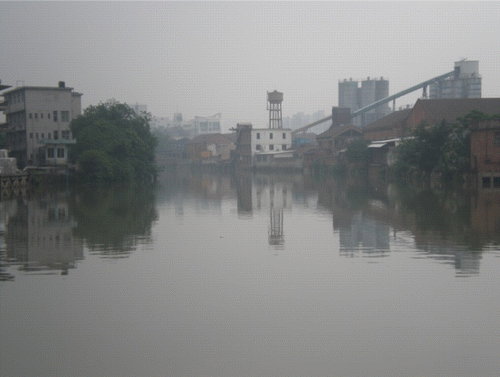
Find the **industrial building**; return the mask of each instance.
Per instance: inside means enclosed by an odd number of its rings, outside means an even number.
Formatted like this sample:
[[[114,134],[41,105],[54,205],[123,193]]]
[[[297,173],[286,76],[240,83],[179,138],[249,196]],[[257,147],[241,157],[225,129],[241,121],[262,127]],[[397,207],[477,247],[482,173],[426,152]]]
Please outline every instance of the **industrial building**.
[[[378,79],[372,79],[368,78],[360,81],[351,79],[344,79],[338,83],[338,99],[340,108],[349,108],[352,113],[375,102],[383,99],[389,96],[389,81],[381,77]],[[383,104],[364,113],[360,116],[352,119],[352,125],[359,127],[363,127],[375,121],[384,117],[392,111],[387,104]]]
[[[434,82],[429,85],[429,99],[443,99],[466,98],[481,98],[481,77],[479,74],[479,61],[474,61],[462,60],[455,63],[455,74],[441,80]]]

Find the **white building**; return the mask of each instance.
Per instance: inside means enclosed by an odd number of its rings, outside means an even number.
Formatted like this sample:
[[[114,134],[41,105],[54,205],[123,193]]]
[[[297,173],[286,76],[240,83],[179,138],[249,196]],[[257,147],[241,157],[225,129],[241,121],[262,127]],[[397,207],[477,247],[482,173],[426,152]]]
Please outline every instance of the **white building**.
[[[289,149],[292,145],[292,136],[291,129],[252,129],[251,136],[251,146],[252,156],[259,154],[271,154]]]
[[[429,99],[442,99],[465,98],[481,98],[481,77],[479,73],[479,62],[475,61],[461,60],[463,61],[455,62],[454,66],[458,73],[458,74],[430,84],[429,89]]]
[[[74,143],[69,125],[72,120],[81,114],[81,98],[82,94],[74,92],[72,88],[67,88],[62,80],[56,87],[21,86],[7,91],[3,94],[7,103],[7,107],[4,111],[6,116],[7,130],[6,138],[10,156],[17,158],[18,166],[22,168],[28,165],[45,166],[65,165],[67,162],[69,145]]]

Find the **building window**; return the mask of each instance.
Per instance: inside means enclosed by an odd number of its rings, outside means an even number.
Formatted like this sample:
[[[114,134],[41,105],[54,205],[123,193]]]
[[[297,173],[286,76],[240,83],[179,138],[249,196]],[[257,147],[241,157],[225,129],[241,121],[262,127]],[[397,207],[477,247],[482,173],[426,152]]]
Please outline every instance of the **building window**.
[[[38,119],[38,113],[34,113],[34,118],[37,119]]]
[[[64,122],[68,122],[69,120],[69,111],[61,111],[61,120]]]
[[[47,118],[50,119],[50,113],[47,113]]]
[[[41,133],[41,139],[42,139],[46,138],[44,137],[44,133]]]
[[[273,133],[270,133],[269,136],[270,139],[273,139]]]
[[[48,138],[50,141],[51,137],[51,133],[48,133]]]
[[[36,136],[37,141],[39,137],[39,134],[38,133],[35,134]]]
[[[65,153],[63,152],[65,152],[64,148],[58,148],[57,151],[57,157],[60,158],[64,158]]]
[[[260,133],[256,133],[256,138],[259,139],[260,139]]]
[[[68,130],[63,130],[61,133],[61,135],[62,139],[69,140],[70,138],[70,131]]]
[[[500,188],[500,177],[493,177],[493,188]]]
[[[283,139],[286,139],[286,133],[283,133],[282,136]]]
[[[282,146],[282,150],[286,150],[287,146],[288,145],[284,144]]]
[[[482,177],[482,188],[490,188],[491,186],[491,177]]]
[[[261,150],[261,145],[259,144],[256,145],[256,150]]]
[[[58,132],[57,130],[53,131],[54,139],[54,140],[58,140],[59,137]]]
[[[32,113],[29,113],[29,119],[32,119]]]
[[[500,145],[500,131],[495,131],[494,136],[494,146],[499,147]]]
[[[269,146],[269,150],[274,150],[274,145],[270,144]]]
[[[40,113],[40,118],[43,119],[43,113]]]
[[[30,135],[30,139],[33,139],[33,133],[28,134]]]
[[[47,158],[54,158],[54,148],[48,148],[47,151]]]
[[[54,122],[57,122],[58,113],[57,111],[53,111],[53,118]]]

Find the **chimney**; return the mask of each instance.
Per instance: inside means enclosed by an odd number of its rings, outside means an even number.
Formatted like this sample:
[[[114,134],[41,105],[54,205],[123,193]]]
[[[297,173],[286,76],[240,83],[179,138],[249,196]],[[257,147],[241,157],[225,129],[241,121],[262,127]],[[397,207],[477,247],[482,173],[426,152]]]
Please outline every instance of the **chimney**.
[[[65,88],[65,82],[63,81],[59,81],[58,86],[60,88]]]

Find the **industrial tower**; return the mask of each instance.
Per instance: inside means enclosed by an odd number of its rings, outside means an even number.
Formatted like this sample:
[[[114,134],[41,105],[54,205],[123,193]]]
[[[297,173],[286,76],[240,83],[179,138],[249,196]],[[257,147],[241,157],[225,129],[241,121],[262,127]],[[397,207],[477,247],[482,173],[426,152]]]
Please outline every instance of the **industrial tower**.
[[[279,129],[283,128],[282,119],[282,109],[283,93],[274,90],[273,92],[267,92],[267,110],[269,110],[269,129]]]

